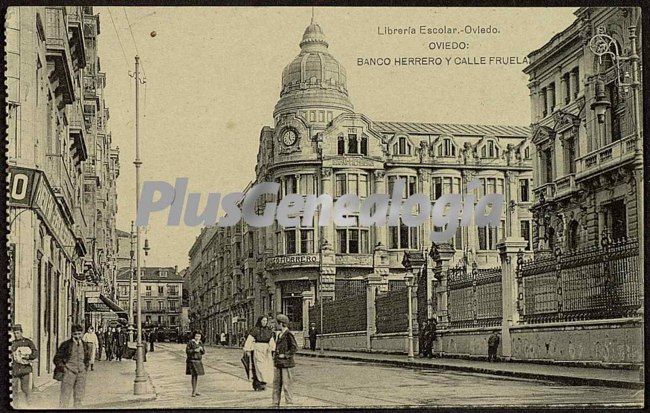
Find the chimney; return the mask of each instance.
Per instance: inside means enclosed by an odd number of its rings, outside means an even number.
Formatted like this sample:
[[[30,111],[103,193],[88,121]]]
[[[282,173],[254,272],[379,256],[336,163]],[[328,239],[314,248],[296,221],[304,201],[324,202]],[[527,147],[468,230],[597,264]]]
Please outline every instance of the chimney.
[[[175,265],[174,268],[175,274],[178,274],[178,265]]]

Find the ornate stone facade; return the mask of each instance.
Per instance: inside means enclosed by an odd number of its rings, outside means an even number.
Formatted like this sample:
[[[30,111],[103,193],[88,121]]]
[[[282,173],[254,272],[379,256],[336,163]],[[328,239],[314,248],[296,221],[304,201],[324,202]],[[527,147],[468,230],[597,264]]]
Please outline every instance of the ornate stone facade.
[[[639,37],[641,32],[639,10],[631,8],[581,8],[576,12],[577,20],[549,43],[529,55],[531,64],[523,71],[530,76],[533,132],[533,154],[535,175],[533,212],[535,223],[534,245],[536,250],[573,249],[598,245],[604,239],[638,238],[642,224],[639,211],[640,197],[636,187],[642,176],[642,138],[641,101],[635,104],[634,87],[629,85],[633,68],[629,57],[634,54],[641,56],[640,38],[635,51],[631,50],[632,36]],[[603,56],[596,55],[590,46],[594,33],[604,33],[613,38],[616,45]],[[599,116],[595,110],[601,103],[605,113]],[[639,83],[638,93],[643,89]]]
[[[496,243],[506,235],[530,237],[532,224],[529,210],[532,184],[532,167],[528,127],[510,126],[462,125],[404,122],[379,122],[353,110],[348,94],[343,66],[329,53],[329,46],[319,25],[312,22],[304,32],[299,55],[283,70],[280,99],[274,110],[274,126],[261,128],[256,178],[252,183],[275,181],[281,185],[279,197],[267,197],[260,202],[278,201],[287,194],[330,194],[334,199],[346,193],[354,193],[363,199],[374,193],[390,194],[395,178],[405,179],[407,195],[421,193],[433,200],[446,193],[464,193],[472,180],[476,179],[480,188],[473,190],[477,200],[485,193],[503,193],[510,210],[508,217],[504,209],[501,227],[492,229],[460,228],[451,242],[455,249],[454,261],[467,259],[483,268],[500,265]],[[209,262],[225,259],[230,263],[218,264],[207,272],[214,274],[216,287],[209,292],[211,275],[203,274],[206,293],[197,292],[197,297],[216,294],[214,314],[204,309],[204,325],[215,325],[215,334],[235,325],[231,317],[246,318],[249,328],[257,315],[284,312],[294,322],[293,329],[301,329],[303,291],[310,297],[335,299],[337,279],[362,279],[372,275],[380,275],[384,291],[390,280],[401,280],[404,274],[402,259],[405,251],[426,249],[430,247],[429,235],[434,228],[430,221],[420,227],[360,227],[338,228],[333,225],[292,228],[273,227],[249,228],[243,223],[232,229],[206,229],[197,240],[190,253],[192,262],[199,260],[199,245],[208,245],[212,237],[232,246],[232,253],[220,252],[200,263],[190,266],[190,273]],[[241,275],[230,276],[235,267],[241,269]],[[295,256],[310,257],[303,260],[283,259]]]

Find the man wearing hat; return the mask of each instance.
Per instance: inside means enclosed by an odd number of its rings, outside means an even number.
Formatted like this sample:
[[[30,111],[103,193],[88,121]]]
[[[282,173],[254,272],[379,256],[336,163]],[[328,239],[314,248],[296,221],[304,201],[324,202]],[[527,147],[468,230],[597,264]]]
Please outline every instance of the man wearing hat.
[[[82,340],[83,332],[83,328],[79,325],[72,325],[72,338],[61,343],[54,358],[55,369],[54,372],[54,379],[61,381],[60,408],[69,408],[71,396],[73,396],[74,402],[74,407],[81,407],[85,391],[86,373],[90,365],[92,349],[91,344]]]
[[[32,371],[32,362],[38,358],[38,352],[33,341],[23,336],[22,324],[14,324],[12,328],[14,338],[11,344],[12,360],[13,389],[16,395],[18,392],[19,385],[25,395],[26,402],[29,402],[32,384],[30,379]]]
[[[277,323],[277,327],[280,331],[276,340],[276,346],[274,358],[273,402],[275,406],[279,406],[282,392],[284,391],[286,404],[293,404],[292,390],[293,372],[293,368],[295,365],[294,356],[298,348],[296,340],[294,336],[289,329],[289,319],[286,315],[278,314],[276,318]]]

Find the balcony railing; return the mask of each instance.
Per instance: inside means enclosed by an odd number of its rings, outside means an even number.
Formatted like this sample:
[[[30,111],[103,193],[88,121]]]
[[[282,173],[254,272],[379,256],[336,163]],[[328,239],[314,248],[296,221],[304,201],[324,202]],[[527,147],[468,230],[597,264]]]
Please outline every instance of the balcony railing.
[[[553,182],[549,182],[541,185],[533,190],[537,202],[541,199],[542,195],[546,201],[550,200],[555,196],[556,192],[556,184]]]
[[[573,174],[566,175],[562,177],[557,179],[555,183],[556,189],[556,196],[565,195],[563,194],[569,193],[576,189],[575,180],[575,174],[571,173]]]
[[[62,86],[56,90],[61,93],[63,103],[70,104],[75,100],[74,81],[74,72],[72,65],[71,50],[70,52],[67,26],[64,15],[64,11],[65,7],[46,7],[46,14],[45,34],[46,40],[47,59],[54,63],[56,76],[58,77],[60,86]]]
[[[69,173],[68,169],[64,163],[62,155],[47,155],[47,177],[57,198],[62,198],[68,212],[71,217],[74,204],[74,188]]]
[[[613,142],[586,155],[576,160],[577,164],[577,172],[576,177],[578,180],[593,174],[599,171],[618,166],[634,158],[636,146],[636,139],[635,135],[631,135],[617,141]]]

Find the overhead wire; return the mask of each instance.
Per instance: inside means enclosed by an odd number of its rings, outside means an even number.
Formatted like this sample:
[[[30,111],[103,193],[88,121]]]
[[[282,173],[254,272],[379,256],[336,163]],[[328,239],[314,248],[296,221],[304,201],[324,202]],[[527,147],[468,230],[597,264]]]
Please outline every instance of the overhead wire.
[[[140,55],[135,37],[132,30],[132,26],[128,17],[128,15],[124,6],[122,6],[123,11],[126,19],[131,37],[137,54]],[[144,64],[141,62],[142,69],[144,77],[146,78],[146,71],[144,67]]]
[[[128,72],[128,66],[129,68],[128,61],[123,44],[120,38],[119,33],[115,24],[110,7],[107,7],[108,12],[118,40],[124,59],[124,61]]]

